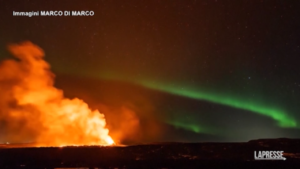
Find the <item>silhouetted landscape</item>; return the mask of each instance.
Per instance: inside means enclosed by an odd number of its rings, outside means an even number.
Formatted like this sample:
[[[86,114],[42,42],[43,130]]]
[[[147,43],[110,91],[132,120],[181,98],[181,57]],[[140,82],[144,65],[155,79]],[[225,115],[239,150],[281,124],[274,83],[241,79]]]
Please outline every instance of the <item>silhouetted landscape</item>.
[[[210,142],[204,143],[158,143],[130,146],[117,146],[103,147],[93,146],[71,147],[49,147],[37,148],[31,147],[19,148],[18,145],[2,145],[0,151],[0,168],[21,168],[25,169],[40,168],[192,168],[207,167],[211,168],[220,167],[232,167],[241,166],[245,167],[284,166],[292,165],[289,167],[300,164],[300,139],[293,139],[282,138],[278,139],[266,139],[252,140],[248,142],[240,143],[214,143]],[[262,150],[284,151],[283,155],[287,160],[254,161],[254,151],[264,151]]]

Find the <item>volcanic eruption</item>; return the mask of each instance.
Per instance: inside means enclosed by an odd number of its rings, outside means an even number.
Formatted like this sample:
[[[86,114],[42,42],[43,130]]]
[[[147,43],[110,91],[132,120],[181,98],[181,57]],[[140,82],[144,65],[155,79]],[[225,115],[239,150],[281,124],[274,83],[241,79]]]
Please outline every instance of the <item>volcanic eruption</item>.
[[[9,45],[8,49],[13,54],[16,59],[5,60],[0,65],[0,142],[21,143],[34,143],[35,146],[55,146],[78,145],[110,145],[115,143],[109,134],[109,130],[106,127],[106,121],[104,115],[97,110],[91,110],[85,102],[77,98],[72,99],[64,98],[63,91],[54,87],[54,75],[50,70],[50,65],[44,59],[44,53],[42,49],[30,42],[24,42],[22,43]]]

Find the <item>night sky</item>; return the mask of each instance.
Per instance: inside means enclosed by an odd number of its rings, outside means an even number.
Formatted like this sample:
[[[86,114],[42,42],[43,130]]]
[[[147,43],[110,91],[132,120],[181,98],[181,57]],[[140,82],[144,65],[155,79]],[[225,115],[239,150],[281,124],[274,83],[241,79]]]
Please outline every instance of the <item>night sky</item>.
[[[66,96],[71,98],[78,97],[87,102],[91,108],[98,109],[104,114],[111,132],[122,131],[122,125],[126,125],[127,118],[117,122],[114,118],[121,116],[124,109],[129,110],[139,119],[139,126],[135,126],[134,131],[125,136],[121,141],[127,144],[150,142],[177,141],[199,142],[204,141],[247,141],[251,139],[288,137],[299,138],[300,120],[300,19],[300,7],[296,1],[248,0],[233,1],[221,0],[184,0],[96,1],[33,1],[25,0],[0,2],[0,61],[12,56],[7,50],[7,45],[28,40],[41,47],[46,54],[45,58],[51,65],[51,69],[56,75],[56,87],[63,89]],[[13,11],[49,11],[52,10],[83,10],[94,11],[94,16],[12,16]]]

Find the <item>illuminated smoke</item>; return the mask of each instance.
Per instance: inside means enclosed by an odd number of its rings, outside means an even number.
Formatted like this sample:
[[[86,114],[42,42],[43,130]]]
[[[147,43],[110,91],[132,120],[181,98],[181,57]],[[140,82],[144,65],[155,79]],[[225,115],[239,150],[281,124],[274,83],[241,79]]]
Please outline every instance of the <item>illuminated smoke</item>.
[[[54,76],[50,70],[49,64],[43,59],[44,55],[43,50],[30,42],[23,42],[22,44],[9,45],[9,50],[17,59],[5,60],[0,65],[0,142],[25,143],[29,142],[33,143],[37,146],[53,146],[76,145],[109,145],[115,143],[109,135],[109,131],[106,127],[106,122],[104,116],[98,110],[92,111],[85,102],[77,98],[71,99],[64,98],[62,91],[54,87]]]

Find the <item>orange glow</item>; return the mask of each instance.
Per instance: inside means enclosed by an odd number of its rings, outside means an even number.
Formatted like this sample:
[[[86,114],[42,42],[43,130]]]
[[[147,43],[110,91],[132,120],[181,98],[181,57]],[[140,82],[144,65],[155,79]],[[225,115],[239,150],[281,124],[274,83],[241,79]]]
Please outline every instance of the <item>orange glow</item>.
[[[18,45],[10,45],[8,50],[19,60],[5,60],[0,65],[0,121],[6,121],[4,132],[8,134],[3,136],[2,141],[13,142],[34,142],[34,146],[52,146],[85,145],[111,145],[115,143],[109,134],[109,130],[106,127],[106,121],[104,115],[97,110],[92,111],[85,102],[77,98],[71,99],[64,98],[62,91],[54,87],[54,76],[50,70],[49,64],[43,59],[44,55],[43,50],[30,42],[25,42]]]

